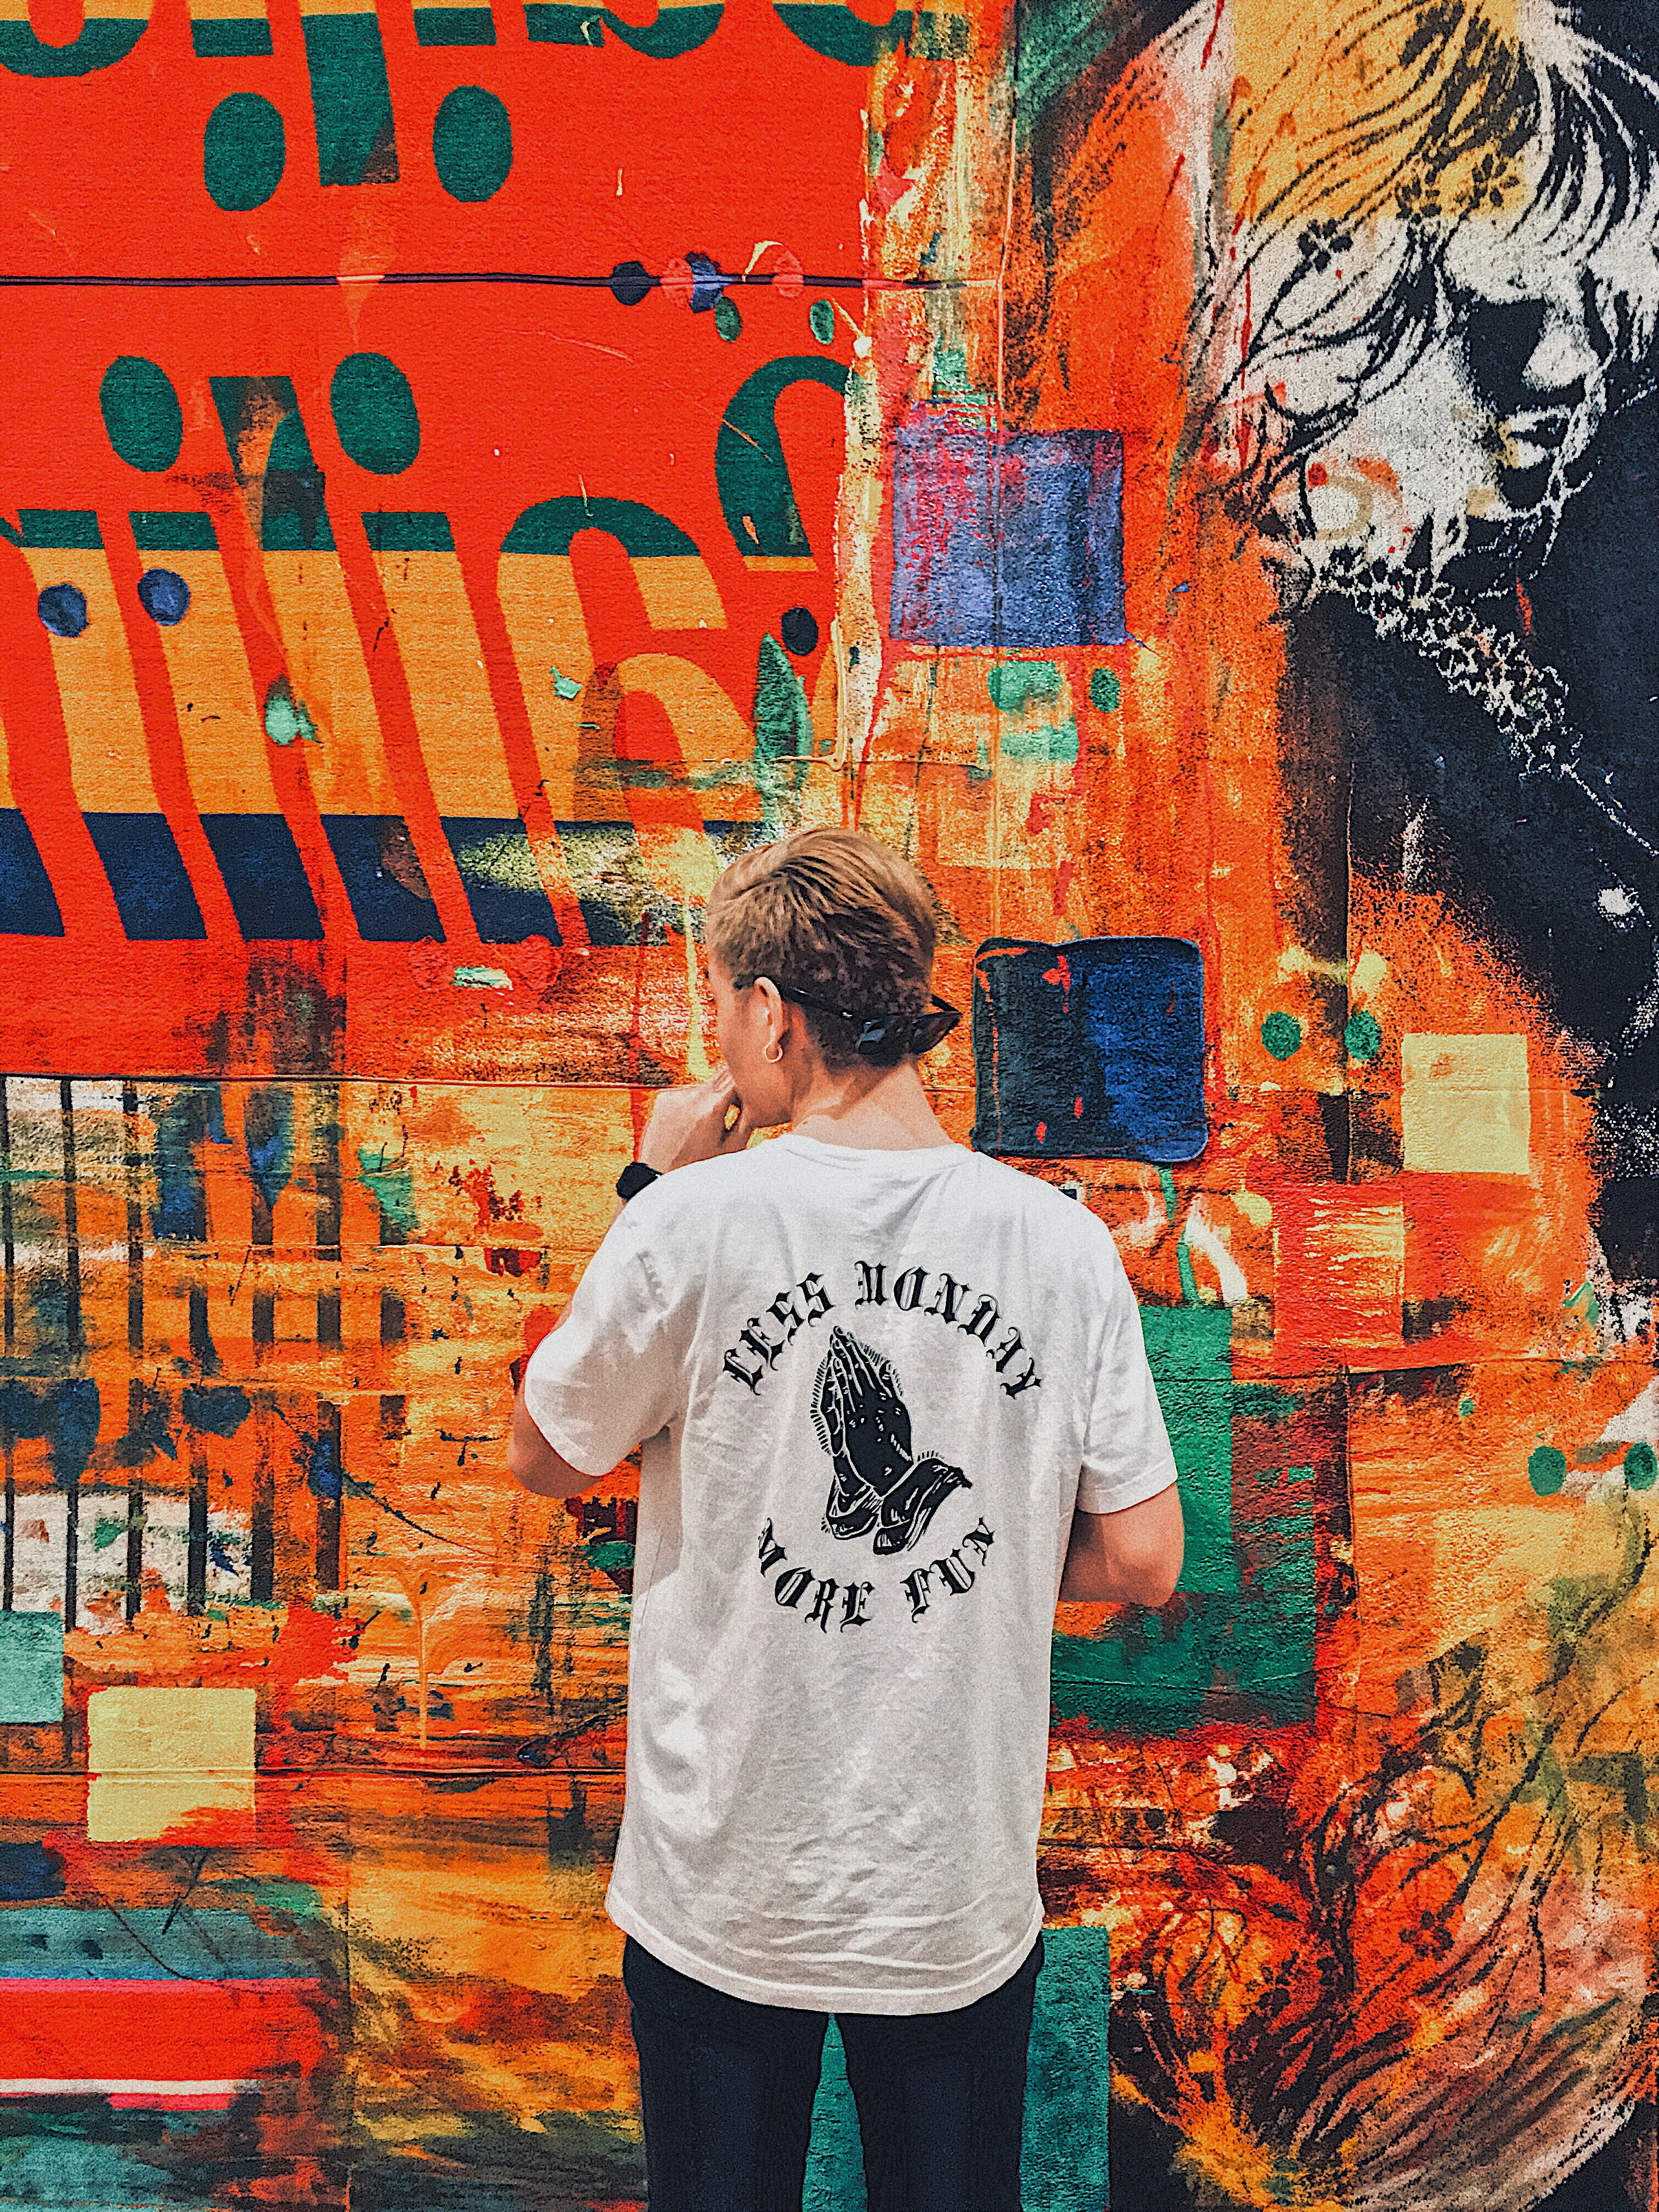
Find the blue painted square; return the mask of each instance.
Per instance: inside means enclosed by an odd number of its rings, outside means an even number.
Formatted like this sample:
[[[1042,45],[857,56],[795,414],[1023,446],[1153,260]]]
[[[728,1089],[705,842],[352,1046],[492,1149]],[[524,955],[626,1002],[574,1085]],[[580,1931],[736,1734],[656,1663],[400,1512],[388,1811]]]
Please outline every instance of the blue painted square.
[[[328,814],[322,823],[337,860],[360,935],[367,941],[415,943],[427,938],[441,941],[444,935],[415,848],[402,817]]]
[[[918,410],[898,427],[895,472],[891,632],[901,639],[945,647],[1056,647],[1122,643],[1126,638],[1122,557],[1122,443],[1115,432],[1086,429],[1046,433],[994,431],[988,419],[959,407]]]
[[[55,1724],[63,1719],[64,1622],[58,1613],[0,1612],[0,1724]]]
[[[37,846],[22,813],[15,808],[0,808],[0,934],[64,935],[61,915]]]
[[[542,935],[556,945],[561,941],[556,921],[543,887],[523,822],[517,817],[507,818],[445,817],[442,822],[483,943],[517,943]]]
[[[1139,937],[1082,939],[1060,946],[1019,939],[988,939],[976,952],[973,979],[972,1035],[976,1085],[975,1148],[1006,1158],[1133,1158],[1164,1164],[1191,1160],[1208,1141],[1203,1097],[1203,974],[1199,948],[1182,939]]]
[[[109,812],[86,813],[84,819],[107,875],[125,933],[130,940],[201,939],[207,934],[196,898],[167,818],[157,812]]]
[[[320,920],[291,830],[283,816],[210,814],[202,817],[204,829],[223,878],[241,936],[246,941],[318,939],[323,933]]]

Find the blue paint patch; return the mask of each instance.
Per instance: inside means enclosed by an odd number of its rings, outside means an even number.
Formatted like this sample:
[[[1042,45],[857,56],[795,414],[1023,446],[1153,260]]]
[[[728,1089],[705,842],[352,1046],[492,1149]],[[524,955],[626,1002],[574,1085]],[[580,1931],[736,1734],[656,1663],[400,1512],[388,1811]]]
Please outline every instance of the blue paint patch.
[[[892,634],[907,641],[950,647],[1060,647],[1125,642],[1121,510],[1122,443],[1117,433],[1095,430],[995,433],[988,418],[962,407],[918,409],[898,428],[895,471]]]
[[[444,933],[406,825],[400,817],[329,815],[322,821],[350,902],[358,932],[366,941],[417,943],[427,937],[442,942]]]
[[[188,611],[191,597],[187,585],[177,573],[160,568],[147,570],[140,578],[137,591],[142,607],[159,625],[172,626],[180,623]]]
[[[37,846],[21,811],[15,808],[0,808],[0,934],[62,937],[64,931],[61,913]]]
[[[487,817],[442,817],[442,828],[454,857],[482,943],[514,943],[542,935],[556,945],[562,942],[555,915],[544,890],[523,822],[516,817],[507,819]]]
[[[1196,1158],[1208,1141],[1203,1097],[1203,975],[1199,948],[1183,939],[1101,937],[1057,946],[1028,940],[991,939],[978,948],[974,968],[972,1028],[976,1085],[975,1149],[1005,1157],[1126,1158],[1170,1164]]]
[[[124,1907],[120,1912],[59,1905],[18,1909],[0,1917],[0,1977],[74,1980],[274,1980],[313,1978],[318,1968],[292,1938],[268,1931],[245,1911],[216,1907],[194,1908],[187,1903],[182,1906]]]
[[[285,1087],[270,1086],[249,1092],[244,1109],[244,1139],[252,1176],[267,1211],[272,1210],[292,1177],[294,1160],[294,1102],[292,1091]]]
[[[65,1886],[62,1855],[37,1842],[0,1844],[0,1904],[9,1905],[63,1894]]]
[[[64,1626],[61,1613],[0,1611],[0,1724],[55,1724],[62,1719]]]
[[[247,1395],[236,1386],[205,1387],[191,1385],[185,1388],[181,1395],[181,1412],[185,1420],[198,1430],[226,1438],[234,1434],[248,1417],[252,1408]]]
[[[212,814],[202,816],[204,828],[218,866],[243,939],[318,940],[324,935],[320,919],[290,827],[282,816]]]
[[[15,1439],[41,1439],[48,1442],[53,1480],[63,1489],[79,1480],[89,1462],[100,1422],[100,1401],[97,1385],[90,1376],[71,1376],[44,1390],[16,1379],[0,1383],[0,1421]]]
[[[88,605],[83,592],[73,584],[63,583],[45,587],[38,595],[37,608],[40,620],[52,635],[68,639],[78,637],[88,625]]]
[[[151,1211],[151,1233],[160,1240],[205,1243],[207,1232],[205,1182],[199,1146],[206,1140],[224,1141],[222,1103],[217,1085],[194,1085],[179,1089],[151,1106],[155,1131],[153,1162],[157,1196]]]
[[[166,817],[156,813],[98,812],[83,816],[107,876],[125,933],[132,941],[200,939],[207,935],[199,908]]]

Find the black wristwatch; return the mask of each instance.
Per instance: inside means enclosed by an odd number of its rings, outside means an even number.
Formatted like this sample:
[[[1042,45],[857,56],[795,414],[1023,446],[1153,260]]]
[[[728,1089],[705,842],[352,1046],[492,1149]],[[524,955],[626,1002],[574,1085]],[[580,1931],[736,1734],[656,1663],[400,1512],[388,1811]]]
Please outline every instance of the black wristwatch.
[[[615,1186],[617,1195],[625,1202],[659,1177],[659,1171],[637,1160],[628,1164],[618,1177]]]

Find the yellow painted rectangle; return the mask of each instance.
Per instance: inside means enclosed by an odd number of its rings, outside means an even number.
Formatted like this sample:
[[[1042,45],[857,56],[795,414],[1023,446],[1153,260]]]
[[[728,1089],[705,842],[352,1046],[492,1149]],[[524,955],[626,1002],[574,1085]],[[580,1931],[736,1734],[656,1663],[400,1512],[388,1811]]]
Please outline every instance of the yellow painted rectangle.
[[[1403,1166],[1406,1170],[1525,1176],[1530,1165],[1530,1106],[1527,1038],[1521,1035],[1454,1036],[1407,1033],[1401,1042]]]
[[[315,724],[319,743],[303,743],[303,755],[320,811],[327,814],[395,815],[402,811],[394,791],[354,615],[338,556],[331,551],[268,550],[263,555],[266,575],[294,690]]]
[[[507,818],[518,813],[483,659],[482,647],[458,560],[451,552],[421,550],[374,554],[395,638],[408,683],[423,757],[440,815]]]
[[[593,662],[572,561],[565,556],[506,554],[498,562],[497,592],[515,660],[549,807],[556,820],[574,817],[576,766],[583,734],[579,726],[586,711],[580,692],[592,672]],[[564,697],[556,688],[556,679],[579,687],[575,696]]]
[[[255,1763],[255,1691],[251,1687],[161,1687],[124,1686],[91,1692],[88,1703],[88,1771],[100,1776],[153,1775],[252,1774]]]
[[[110,1844],[178,1838],[204,1826],[214,1826],[229,1817],[251,1817],[256,1802],[253,1776],[192,1775],[118,1776],[93,1778],[88,1782],[87,1828],[90,1842]]]
[[[191,787],[198,808],[203,814],[279,813],[281,810],[270,770],[269,751],[221,555],[216,550],[169,551],[167,564],[183,579],[191,595],[185,620],[158,627],[173,694]]]

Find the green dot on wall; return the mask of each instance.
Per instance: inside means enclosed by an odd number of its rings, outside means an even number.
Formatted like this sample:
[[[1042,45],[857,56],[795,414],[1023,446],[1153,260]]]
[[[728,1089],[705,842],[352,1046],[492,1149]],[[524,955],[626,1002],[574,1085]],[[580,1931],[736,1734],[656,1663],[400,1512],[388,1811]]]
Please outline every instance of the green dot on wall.
[[[1530,1454],[1528,1463],[1528,1481],[1534,1493],[1541,1497],[1554,1495],[1563,1488],[1566,1474],[1566,1461],[1564,1453],[1555,1446],[1540,1445]]]
[[[1374,1060],[1381,1048],[1382,1038],[1380,1026],[1370,1013],[1362,1011],[1353,1014],[1346,1025],[1343,1035],[1345,1049],[1349,1059],[1363,1064]]]
[[[1119,706],[1121,693],[1119,678],[1113,671],[1097,668],[1091,676],[1089,692],[1091,702],[1097,709],[1103,713],[1115,712]]]
[[[818,299],[811,303],[809,312],[809,323],[813,336],[821,344],[828,345],[833,341],[835,328],[834,310],[829,300]]]
[[[401,370],[385,355],[365,352],[349,356],[337,368],[331,386],[331,403],[341,445],[352,459],[365,469],[381,475],[397,474],[410,466],[418,453],[421,440],[420,420],[410,384]]]
[[[210,196],[220,209],[228,211],[244,211],[263,205],[275,191],[285,170],[285,131],[283,115],[269,100],[252,94],[235,94],[221,101],[210,116],[204,138],[204,180]]]
[[[441,185],[453,198],[471,204],[487,200],[501,189],[511,169],[514,155],[511,119],[503,101],[481,87],[462,86],[450,92],[439,108],[433,127],[433,157]]]
[[[1653,1446],[1644,1442],[1638,1442],[1632,1446],[1625,1455],[1623,1466],[1627,1485],[1632,1490],[1644,1492],[1652,1488],[1659,1474],[1659,1457]]]
[[[716,302],[713,312],[715,328],[720,337],[728,342],[733,341],[741,335],[743,325],[741,315],[735,303],[723,294]]]
[[[149,472],[163,472],[175,463],[181,447],[183,426],[180,404],[172,383],[158,365],[141,356],[123,356],[111,363],[100,384],[100,404],[106,432],[116,453],[129,465]]]
[[[1302,1042],[1301,1025],[1295,1018],[1282,1011],[1275,1011],[1267,1015],[1261,1026],[1260,1035],[1262,1045],[1271,1056],[1280,1061],[1286,1060],[1297,1051]]]

